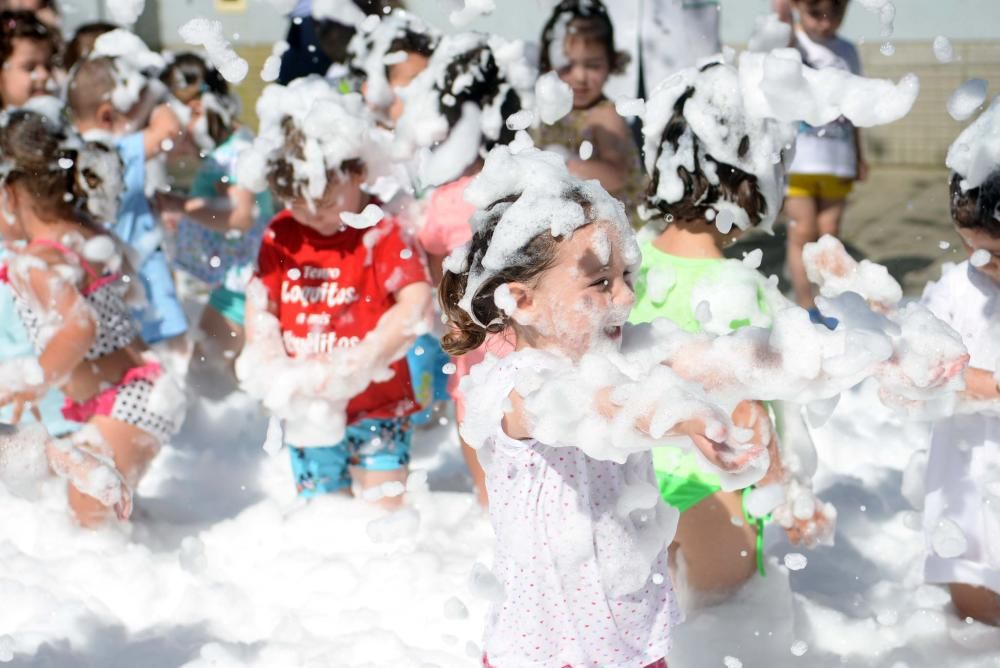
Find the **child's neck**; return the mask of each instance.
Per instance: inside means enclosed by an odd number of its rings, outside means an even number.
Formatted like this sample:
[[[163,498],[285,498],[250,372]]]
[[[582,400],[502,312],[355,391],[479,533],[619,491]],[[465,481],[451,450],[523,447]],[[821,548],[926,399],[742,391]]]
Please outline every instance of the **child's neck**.
[[[670,223],[662,233],[652,242],[654,247],[666,254],[688,258],[720,259],[724,257],[722,251],[723,240],[717,230],[715,225],[704,219],[676,220]]]

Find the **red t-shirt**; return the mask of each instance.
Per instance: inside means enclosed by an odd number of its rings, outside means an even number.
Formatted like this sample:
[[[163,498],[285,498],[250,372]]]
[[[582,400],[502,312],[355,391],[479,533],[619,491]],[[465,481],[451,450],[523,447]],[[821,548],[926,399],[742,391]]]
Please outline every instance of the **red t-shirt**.
[[[286,351],[292,356],[323,354],[336,347],[353,347],[375,328],[381,316],[396,303],[394,294],[410,284],[428,281],[422,261],[403,238],[396,220],[388,217],[372,228],[362,230],[346,227],[333,235],[325,236],[295,220],[290,211],[283,211],[272,220],[264,235],[258,258],[257,275],[268,291],[271,302],[276,305]],[[405,357],[390,365],[395,375],[386,382],[372,384],[349,402],[347,409],[348,425],[367,418],[389,418],[407,415],[418,410]]]

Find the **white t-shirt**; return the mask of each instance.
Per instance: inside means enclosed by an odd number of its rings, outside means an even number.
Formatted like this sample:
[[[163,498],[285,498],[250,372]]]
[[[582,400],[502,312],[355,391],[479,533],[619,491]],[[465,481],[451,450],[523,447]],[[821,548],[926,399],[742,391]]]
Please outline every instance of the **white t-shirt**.
[[[927,539],[925,579],[933,583],[957,582],[987,587],[1000,593],[1000,416],[982,413],[956,416],[935,423],[927,469],[925,491],[924,527]],[[972,367],[996,371],[1000,355],[1000,286],[966,262],[956,265],[944,265],[941,280],[926,287],[922,300],[931,311],[959,333],[970,354]],[[967,544],[966,549],[956,556],[939,554],[941,541],[949,529],[948,519],[958,526]]]
[[[799,127],[794,159],[789,172],[793,174],[823,174],[852,179],[856,177],[857,161],[854,126],[844,117],[820,127],[813,127],[803,122]],[[805,64],[816,69],[834,68],[860,75],[861,67],[859,56],[853,44],[837,36],[825,43],[813,42],[802,30],[796,30],[796,44]]]
[[[679,623],[682,616],[674,598],[667,561],[667,544],[675,531],[678,514],[659,499],[653,509],[621,513],[619,501],[630,483],[656,484],[649,452],[631,455],[624,464],[593,459],[574,446],[553,447],[534,441],[518,441],[504,434],[501,424],[504,406],[521,370],[534,370],[547,363],[537,351],[518,351],[502,359],[489,356],[462,382],[468,408],[464,423],[477,425],[472,433],[463,432],[477,450],[485,471],[496,544],[493,572],[503,589],[503,597],[492,605],[484,635],[484,650],[491,664],[503,668],[551,668],[555,666],[642,668],[668,655],[671,627]],[[641,553],[655,535],[660,548],[652,562]]]
[[[719,0],[614,0],[605,3],[614,26],[616,47],[629,55],[631,59],[624,73],[610,78],[605,87],[605,93],[613,100],[635,98],[639,92],[639,59],[641,50],[643,72],[647,96],[662,81],[678,70],[695,65],[700,60],[721,52]]]

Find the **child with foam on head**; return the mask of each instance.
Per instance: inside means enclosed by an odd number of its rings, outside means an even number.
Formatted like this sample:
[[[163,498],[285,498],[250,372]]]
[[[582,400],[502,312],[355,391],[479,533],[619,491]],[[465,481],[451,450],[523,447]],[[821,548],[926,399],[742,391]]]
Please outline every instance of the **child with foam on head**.
[[[483,158],[493,146],[511,144],[517,135],[504,121],[530,104],[533,74],[523,55],[523,44],[475,33],[462,33],[443,37],[426,68],[400,95],[405,106],[396,128],[396,134],[402,145],[417,152],[418,174],[424,185],[437,186],[428,196],[417,238],[426,255],[432,280],[437,285],[440,281],[443,261],[449,254],[473,237],[470,222],[474,209],[463,197],[465,189],[482,167]],[[457,422],[462,423],[466,403],[458,386],[471,367],[483,359],[487,350],[498,355],[513,348],[507,336],[488,337],[482,349],[457,358],[448,389],[455,402]],[[487,501],[482,469],[474,451],[462,440],[461,447],[481,504]]]
[[[636,282],[636,303],[629,320],[641,324],[665,317],[686,331],[725,334],[743,327],[770,327],[772,312],[790,306],[777,290],[776,279],[766,282],[756,269],[760,262],[759,251],[747,262],[724,259],[723,250],[750,228],[770,229],[778,210],[792,136],[791,126],[768,119],[753,119],[743,105],[736,69],[713,62],[700,68],[684,71],[661,84],[647,101],[644,130],[647,168],[652,178],[646,202],[647,226],[660,232],[642,246],[642,264]],[[723,492],[717,475],[702,470],[693,456],[668,447],[655,449],[653,463],[663,500],[682,512],[674,548],[683,565],[685,583],[695,595],[727,595],[763,567],[763,535],[765,520],[751,511],[753,487]],[[835,511],[828,505],[818,504],[816,513],[804,518],[782,517],[792,542],[811,544],[831,538]],[[768,424],[771,468],[758,485],[791,485],[808,495],[809,481],[795,480],[782,466],[774,425]],[[744,401],[738,409],[769,424],[768,407],[759,402]],[[715,132],[728,127],[735,133]]]
[[[284,422],[284,440],[289,446],[296,486],[303,498],[360,487],[360,493],[386,507],[399,506],[409,459],[411,436],[408,416],[418,409],[404,355],[416,336],[425,329],[431,294],[422,260],[407,242],[397,220],[385,214],[364,187],[379,172],[379,145],[370,138],[375,125],[359,94],[341,94],[322,78],[312,77],[265,89],[257,108],[262,127],[253,149],[240,156],[239,183],[258,192],[270,187],[289,207],[277,215],[266,230],[248,297],[246,322],[247,346],[237,362],[237,373],[245,389]]]
[[[108,142],[116,147],[125,166],[124,181],[125,188],[114,229],[116,235],[135,253],[139,276],[146,293],[147,304],[136,312],[143,339],[150,345],[166,342],[181,343],[188,326],[166,256],[160,245],[162,230],[147,197],[146,162],[170,150],[180,138],[183,129],[175,113],[163,101],[163,86],[152,74],[164,65],[162,57],[150,51],[140,39],[131,33],[119,29],[98,36],[89,58],[79,63],[68,80],[66,98],[73,124],[83,136]]]
[[[121,174],[109,165],[106,146],[89,144],[60,126],[58,121],[32,111],[6,112],[0,127],[3,220],[0,232],[13,251],[3,274],[13,291],[19,315],[31,337],[37,358],[8,361],[0,366],[0,405],[15,404],[15,423],[26,405],[35,403],[50,387],[59,387],[67,397],[63,410],[65,418],[87,425],[67,440],[51,440],[35,431],[22,438],[3,433],[5,454],[30,456],[34,445],[44,444],[51,470],[69,479],[69,506],[83,526],[96,526],[106,519],[111,508],[124,520],[130,512],[132,492],[153,456],[179,426],[184,407],[183,394],[144,348],[126,302],[128,284],[120,269],[124,265],[115,240],[108,236],[96,217],[105,206],[92,206]]]
[[[364,22],[348,46],[352,65],[365,74],[359,90],[382,126],[392,128],[403,112],[404,103],[399,91],[407,86],[422,72],[426,69],[441,36],[429,27],[417,16],[404,10],[396,9],[379,20],[373,27]]]
[[[860,132],[850,120],[842,117],[820,127],[814,127],[804,122],[800,124],[794,161],[790,167],[785,212],[789,220],[787,262],[796,300],[803,308],[812,309],[811,316],[819,323],[822,317],[815,308],[813,292],[802,261],[802,248],[824,235],[838,235],[842,218],[853,182],[864,180],[868,174],[863,156]],[[817,69],[835,69],[857,74],[861,73],[860,59],[854,45],[836,34],[848,7],[848,0],[793,0],[792,4],[799,19],[794,31],[794,45],[801,54],[806,66]],[[833,326],[835,322],[824,320],[826,324]]]
[[[254,193],[240,185],[237,174],[237,160],[240,154],[252,146],[254,135],[237,121],[238,103],[222,76],[200,56],[192,53],[175,55],[162,76],[172,95],[186,106],[188,134],[205,154],[187,198],[162,195],[159,201],[166,222],[168,212],[182,216],[176,226],[176,265],[213,287],[199,325],[206,347],[198,344],[192,357],[194,361],[224,358],[232,364],[244,343],[245,290],[253,272],[264,229],[274,213],[270,192]]]
[[[499,146],[488,156],[483,170],[465,194],[476,206],[473,242],[450,256],[438,296],[452,328],[444,340],[445,349],[458,356],[478,348],[489,334],[515,330],[516,350],[501,359],[490,356],[462,382],[468,405],[462,432],[484,462],[490,498],[490,513],[497,539],[494,570],[499,585],[485,631],[484,665],[619,666],[630,668],[666,665],[671,629],[681,618],[670,583],[667,550],[678,516],[658,498],[649,452],[657,437],[672,435],[694,444],[715,465],[733,471],[764,456],[757,433],[749,434],[749,449],[737,452],[723,444],[732,428],[728,418],[696,389],[684,390],[664,365],[644,377],[620,357],[623,329],[634,300],[631,277],[641,258],[623,207],[594,180],[583,182],[568,173],[561,156],[527,147],[515,155]],[[659,396],[665,401],[655,409],[647,400]]]
[[[1000,97],[960,135],[949,151],[946,162],[951,169],[951,216],[970,259],[957,265],[945,265],[940,280],[927,286],[922,299],[931,311],[959,332],[972,360],[965,372],[965,392],[970,403],[965,411],[935,423],[926,474],[924,520],[928,549],[925,565],[925,581],[948,585],[958,616],[1000,626],[1000,519],[994,507],[998,499],[996,487],[1000,465],[1000,266],[1000,145],[996,139],[1000,130]]]
[[[634,217],[646,180],[640,163],[638,150],[630,128],[604,93],[605,84],[611,75],[621,73],[627,64],[628,55],[615,50],[614,29],[607,10],[600,0],[562,0],[553,10],[543,29],[540,47],[540,75],[553,72],[572,89],[572,108],[565,116],[551,124],[543,122],[533,132],[535,144],[545,149],[565,152],[569,171],[580,178],[597,178],[608,191],[625,204],[630,217]]]

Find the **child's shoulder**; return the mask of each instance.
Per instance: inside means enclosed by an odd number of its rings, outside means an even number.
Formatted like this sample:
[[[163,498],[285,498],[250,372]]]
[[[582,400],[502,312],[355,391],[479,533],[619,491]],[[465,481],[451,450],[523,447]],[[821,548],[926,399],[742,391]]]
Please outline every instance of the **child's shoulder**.
[[[603,99],[588,110],[586,116],[589,125],[601,125],[612,129],[616,129],[628,126],[625,120],[617,111],[614,102],[608,99]]]

